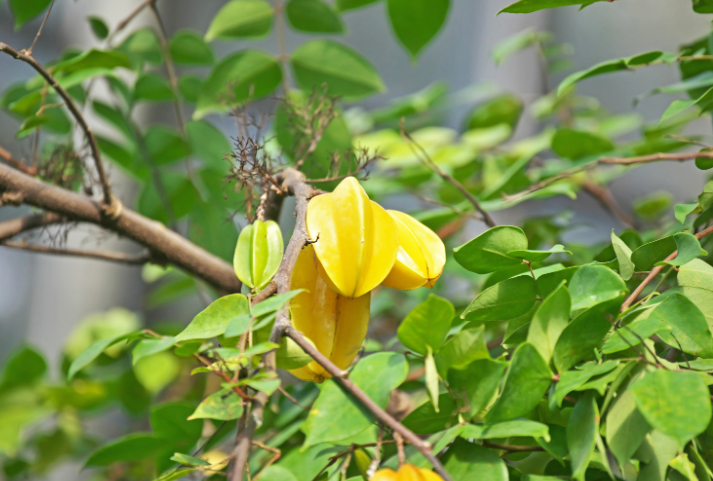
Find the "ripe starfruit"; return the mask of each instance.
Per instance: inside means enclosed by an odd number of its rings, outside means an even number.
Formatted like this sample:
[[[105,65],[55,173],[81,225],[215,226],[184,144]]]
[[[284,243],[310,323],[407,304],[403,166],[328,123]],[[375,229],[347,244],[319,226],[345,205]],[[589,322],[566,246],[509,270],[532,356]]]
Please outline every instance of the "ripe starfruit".
[[[273,221],[264,222],[257,219],[253,224],[247,226],[240,233],[233,259],[234,270],[238,278],[249,287],[260,290],[266,286],[277,271],[283,255],[284,246],[281,232],[277,223]]]
[[[315,253],[320,262],[320,274],[333,290],[348,298],[359,298],[378,286],[386,277],[396,260],[398,248],[398,230],[395,222],[382,207],[371,201],[356,179],[349,177],[342,181],[332,193],[315,197],[309,203],[306,220],[308,233],[315,242]]]
[[[405,213],[389,210],[388,214],[395,220],[399,233],[399,248],[396,262],[383,282],[384,286],[402,290],[412,290],[422,286],[433,288],[436,281],[440,276],[444,267],[446,259],[446,253],[444,244],[437,234],[414,218]]]
[[[432,471],[423,468],[419,468],[411,464],[404,464],[399,469],[397,473],[391,469],[383,469],[376,472],[370,481],[444,481],[439,475]]]
[[[330,288],[318,273],[318,262],[313,245],[307,245],[301,252],[296,262],[291,281],[291,289],[306,289],[291,300],[289,308],[293,327],[313,342],[317,349],[341,369],[346,369],[355,358],[365,338],[368,326],[370,307],[370,292],[353,299],[339,294]],[[332,376],[314,361],[304,367],[289,371],[302,380],[321,382]]]

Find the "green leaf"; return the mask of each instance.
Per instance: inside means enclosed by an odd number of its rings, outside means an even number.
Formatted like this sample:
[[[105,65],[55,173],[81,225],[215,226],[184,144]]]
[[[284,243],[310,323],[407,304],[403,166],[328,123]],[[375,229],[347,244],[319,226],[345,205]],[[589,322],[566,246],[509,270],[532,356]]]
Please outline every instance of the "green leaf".
[[[173,218],[179,219],[187,215],[194,208],[198,194],[190,179],[182,172],[162,172],[157,181],[145,183],[139,196],[138,203],[138,209],[141,214],[164,223],[169,223],[169,215],[166,209],[171,209]],[[160,182],[162,193],[157,190],[156,182]]]
[[[577,390],[591,379],[609,373],[617,367],[618,362],[614,361],[608,361],[601,364],[593,363],[595,362],[587,363],[575,370],[569,370],[561,373],[560,379],[555,385],[554,398],[558,407],[561,406],[565,396],[571,392]]]
[[[631,259],[632,251],[612,230],[611,235],[611,239],[613,250],[614,250],[619,267],[619,272],[622,279],[628,281],[632,277],[634,270],[634,264]]]
[[[571,307],[573,311],[590,307],[605,301],[618,297],[627,292],[626,286],[621,277],[615,272],[607,267],[600,265],[584,265],[578,269],[572,277],[569,287],[569,291],[571,295],[572,303]]]
[[[339,16],[332,7],[332,6],[322,0],[289,0],[285,6],[288,21],[296,30],[313,33],[343,33],[345,29]]]
[[[95,16],[90,16],[86,18],[90,23],[91,28],[94,34],[99,40],[103,40],[107,38],[109,33],[109,29],[104,20],[99,17]]]
[[[540,297],[544,298],[551,294],[558,287],[563,280],[569,283],[576,272],[579,268],[579,266],[574,266],[547,273],[537,277],[536,284],[536,292]]]
[[[135,101],[142,100],[160,102],[173,100],[174,97],[172,89],[165,78],[157,74],[151,73],[147,73],[139,77],[135,85],[133,96]]]
[[[679,344],[684,352],[707,358],[713,357],[713,339],[706,318],[697,306],[687,297],[682,294],[675,292],[670,295],[652,311],[649,317],[657,320],[661,320],[672,327],[672,331],[659,331],[659,337],[671,347],[678,348]]]
[[[602,0],[519,0],[497,13],[531,13],[539,10],[556,8],[566,6],[579,5],[586,6],[597,1],[604,1]]]
[[[639,344],[642,339],[646,339],[655,334],[665,331],[671,331],[672,327],[667,324],[660,318],[649,317],[644,319],[638,319],[615,330],[603,346],[602,351],[605,355],[628,349]]]
[[[576,403],[567,423],[567,445],[570,453],[572,477],[580,481],[584,480],[584,474],[589,464],[590,457],[594,450],[596,433],[599,426],[599,413],[593,392],[589,391]]]
[[[700,256],[705,256],[709,253],[702,249],[699,240],[692,234],[685,232],[681,232],[673,235],[674,240],[678,251],[677,255],[672,261],[662,261],[657,263],[656,265],[669,265],[678,267],[688,263]]]
[[[697,435],[703,432],[711,419],[711,409],[710,394],[702,376],[696,373],[684,372],[674,372],[661,369],[647,374],[630,387],[635,399],[636,405],[641,413],[652,427],[677,440],[681,446]]]
[[[508,481],[508,469],[504,461],[498,457],[496,453],[482,446],[468,442],[462,439],[457,439],[449,448],[444,457],[444,467],[454,481],[466,481],[476,479],[482,481]]]
[[[117,50],[124,52],[130,57],[131,61],[132,67],[138,70],[145,62],[153,64],[160,64],[162,61],[161,45],[152,27],[143,27],[131,33],[121,44]]]
[[[560,336],[554,350],[554,363],[558,371],[562,373],[583,360],[592,359],[594,355],[594,350],[600,347],[606,335],[610,331],[615,320],[624,297],[623,295],[595,305],[583,312],[569,323]]]
[[[249,305],[246,297],[240,294],[233,294],[219,298],[215,301],[197,315],[194,318],[188,326],[176,337],[176,341],[180,341],[196,339],[207,339],[223,334],[229,322],[235,317],[240,315],[249,313]]]
[[[680,286],[687,287],[701,288],[709,291],[713,291],[713,267],[701,259],[695,259],[679,268],[677,279]]]
[[[302,89],[309,92],[315,89],[320,89],[323,84],[327,84],[329,94],[335,96],[343,96],[349,100],[355,100],[384,90],[385,88],[379,75],[369,61],[354,50],[347,46],[330,40],[314,40],[303,44],[294,51],[290,59],[295,78]]]
[[[232,389],[222,389],[204,399],[195,410],[188,418],[189,420],[200,419],[213,419],[227,421],[239,418],[243,412],[242,400]]]
[[[117,439],[105,445],[94,451],[86,462],[84,466],[109,466],[118,462],[133,462],[152,457],[165,447],[165,440],[161,439],[150,433],[133,433]]]
[[[517,97],[511,94],[502,94],[475,107],[468,116],[466,122],[466,130],[486,129],[505,124],[509,127],[511,134],[515,130],[524,107],[522,101]]]
[[[341,12],[348,10],[360,8],[376,2],[379,0],[336,0],[336,5],[337,9]]]
[[[208,66],[215,62],[215,56],[213,50],[203,39],[197,31],[191,30],[180,30],[174,34],[169,43],[169,51],[172,59],[176,64],[183,65]]]
[[[313,406],[303,428],[307,435],[303,445],[305,447],[324,442],[334,442],[354,436],[369,428],[373,422],[373,415],[364,410],[359,401],[352,397],[335,381],[331,379],[324,382],[324,386]],[[349,378],[370,398],[383,409],[387,406],[391,391],[397,387],[405,380],[408,373],[408,365],[403,355],[395,353],[377,353],[360,360],[351,372]]]
[[[565,250],[563,245],[558,244],[547,250],[517,250],[508,252],[508,255],[514,257],[526,260],[530,262],[541,262],[548,258],[552,254],[564,253],[572,255],[572,252]]]
[[[215,16],[212,21],[205,36],[205,41],[211,41],[215,39],[224,40],[229,40],[241,38],[255,38],[267,35],[272,27],[274,10],[265,0],[232,0],[223,6]]]
[[[313,360],[310,355],[304,352],[303,349],[288,337],[282,337],[280,340],[279,347],[276,352],[276,362],[278,368],[288,370],[298,369],[307,365]],[[305,338],[307,342],[314,346],[311,340]]]
[[[22,386],[30,385],[42,379],[46,373],[47,369],[47,364],[41,353],[29,346],[25,345],[20,345],[11,352],[4,362],[4,367],[0,384],[0,391],[4,392],[11,389]]]
[[[654,267],[656,263],[663,260],[677,248],[673,235],[672,235],[647,243],[634,250],[630,258],[634,263],[637,269],[643,271],[650,271]]]
[[[564,128],[558,130],[552,139],[552,150],[558,155],[565,158],[573,160],[578,160],[588,156],[592,156],[612,151],[615,147],[612,141],[602,135],[580,130],[576,130],[568,128]]]
[[[139,341],[134,348],[132,352],[132,362],[135,366],[138,361],[144,358],[167,350],[174,346],[176,340],[172,337],[168,337],[163,339],[144,339]]]
[[[648,457],[649,462],[641,465],[640,474],[641,481],[664,481],[667,477],[668,463],[676,457],[680,450],[678,443],[675,439],[665,435],[659,431],[653,430],[642,444],[642,450],[645,449],[650,453]]]
[[[190,154],[190,148],[177,132],[173,129],[168,127],[157,125],[152,125],[145,133],[144,140],[149,153],[155,165],[165,165],[173,163],[183,159]]]
[[[528,275],[521,275],[501,282],[487,289],[477,296],[462,313],[461,318],[471,321],[498,321],[514,319],[528,312],[536,302],[535,285],[534,279]]]
[[[239,336],[246,332],[250,326],[251,319],[252,319],[250,314],[242,314],[237,316],[230,320],[227,326],[223,335],[227,338],[231,338]]]
[[[211,464],[203,459],[194,457],[186,454],[180,453],[175,453],[171,458],[171,460],[183,465],[190,466],[207,466]]]
[[[535,347],[529,343],[524,343],[517,348],[513,355],[500,397],[485,416],[486,423],[491,424],[525,416],[537,406],[552,381],[552,373],[544,360]]]
[[[681,453],[673,459],[669,464],[677,473],[683,476],[686,480],[691,481],[698,481],[698,477],[696,475],[695,464],[690,461],[686,453]]]
[[[616,397],[616,400],[607,413],[606,422],[606,437],[608,445],[620,466],[624,466],[632,457],[644,440],[651,428],[645,419],[636,407],[635,400],[631,390],[626,389]]]
[[[504,362],[487,359],[480,359],[460,368],[451,368],[447,375],[450,388],[460,412],[465,413],[466,418],[470,418],[481,412],[491,400],[498,388],[504,372],[508,364]]]
[[[478,359],[489,359],[490,355],[485,342],[485,326],[481,325],[479,326],[462,329],[460,332],[443,344],[439,352],[435,355],[435,359],[438,371],[442,378],[446,378],[449,369],[463,367]]]
[[[112,69],[119,67],[129,68],[130,64],[128,58],[124,53],[116,51],[107,51],[91,49],[76,56],[58,63],[53,66],[53,73],[56,74],[60,73],[67,74],[78,72],[83,70],[101,68]]]
[[[403,425],[417,434],[429,434],[441,431],[458,423],[455,403],[452,397],[448,393],[440,394],[438,401],[439,411],[436,411],[433,403],[427,402],[414,410],[405,417],[402,421]]]
[[[498,226],[490,229],[477,237],[453,250],[455,260],[468,270],[481,274],[485,274],[502,269],[518,265],[522,263],[520,259],[509,256],[508,252],[520,250],[527,250],[528,244],[527,239],[522,229],[512,226]]]
[[[455,310],[452,304],[445,299],[431,294],[426,300],[414,308],[406,317],[399,327],[397,333],[399,341],[406,347],[419,354],[424,355],[430,350],[437,353],[450,329],[452,320],[455,315]]]
[[[513,437],[527,437],[540,438],[548,442],[550,441],[549,429],[547,425],[542,423],[526,419],[519,419],[515,420],[507,421],[491,424],[466,424],[460,436],[466,439],[493,439]]]
[[[635,214],[642,219],[648,221],[654,221],[660,217],[668,211],[673,202],[673,196],[668,192],[662,191],[659,191],[643,196],[634,200],[632,204]]]
[[[233,53],[223,58],[213,69],[201,86],[193,119],[198,120],[210,113],[222,113],[227,112],[233,107],[241,104],[248,100],[255,100],[271,94],[279,85],[282,80],[282,72],[279,64],[274,56],[255,50],[246,50]]]
[[[74,359],[69,368],[67,377],[69,381],[82,369],[91,363],[105,351],[109,347],[128,338],[132,334],[124,334],[122,335],[116,336],[99,340],[92,344],[78,356]]]
[[[15,28],[16,30],[29,21],[41,14],[50,4],[52,0],[9,0],[9,5],[15,20]]]
[[[408,50],[414,59],[421,51],[436,35],[444,24],[449,10],[450,4],[449,0],[386,0],[391,25],[396,36],[404,47]]]
[[[260,481],[299,481],[292,473],[286,469],[280,466],[276,465],[272,465],[267,467],[260,472]]]
[[[427,392],[436,412],[439,412],[439,407],[438,403],[439,399],[439,380],[436,366],[432,351],[429,346],[424,362],[425,372],[425,381]]]
[[[502,40],[497,43],[490,53],[495,63],[499,65],[514,54],[531,46],[552,41],[554,36],[549,32],[541,32],[533,31],[528,28],[521,32],[517,33]]]
[[[194,410],[194,406],[190,404],[182,402],[171,402],[157,405],[152,408],[150,416],[151,426],[157,437],[170,442],[176,446],[188,448],[192,447],[200,438],[202,433],[203,423],[198,421],[190,421],[188,418]]]
[[[186,468],[187,469],[182,469],[172,470],[161,476],[153,481],[175,481],[186,478],[190,475],[195,472],[195,470]]]
[[[710,108],[713,103],[713,88],[710,88],[698,98],[690,100],[674,100],[669,106],[660,118],[659,124],[660,124],[692,107],[697,106],[703,111],[711,109]]]
[[[562,332],[568,325],[571,306],[571,301],[569,292],[563,281],[559,287],[548,296],[537,309],[531,322],[528,333],[527,342],[531,343],[538,351],[546,363],[549,363],[554,353],[555,346],[559,337]]]
[[[180,94],[185,101],[194,104],[197,102],[202,83],[202,79],[194,75],[186,74],[179,77],[178,83],[178,87]]]
[[[694,203],[682,204],[676,204],[674,207],[674,216],[680,223],[684,224],[687,217],[689,215],[696,212],[700,212],[700,206],[698,202]]]
[[[202,160],[209,166],[221,169],[222,172],[227,168],[228,164],[226,156],[231,154],[232,150],[231,146],[223,133],[213,125],[203,120],[198,121],[190,121],[186,123],[186,132],[191,151],[194,155]]]

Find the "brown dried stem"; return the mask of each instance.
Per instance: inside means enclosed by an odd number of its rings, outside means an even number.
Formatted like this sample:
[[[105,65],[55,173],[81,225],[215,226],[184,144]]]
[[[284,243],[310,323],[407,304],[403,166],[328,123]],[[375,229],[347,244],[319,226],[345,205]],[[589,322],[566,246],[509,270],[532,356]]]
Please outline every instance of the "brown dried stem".
[[[480,214],[488,227],[494,227],[496,224],[491,217],[482,207],[477,199],[459,182],[449,174],[444,171],[432,160],[430,156],[423,147],[419,145],[405,129],[405,122],[403,117],[399,125],[402,137],[406,140],[411,150],[422,163],[438,175],[444,180],[454,186],[473,206]]]
[[[142,265],[152,261],[151,255],[147,252],[143,254],[133,255],[116,252],[89,251],[74,249],[63,249],[21,242],[4,241],[0,242],[0,246],[44,254],[60,255],[77,257],[81,257],[109,261],[127,265]]]

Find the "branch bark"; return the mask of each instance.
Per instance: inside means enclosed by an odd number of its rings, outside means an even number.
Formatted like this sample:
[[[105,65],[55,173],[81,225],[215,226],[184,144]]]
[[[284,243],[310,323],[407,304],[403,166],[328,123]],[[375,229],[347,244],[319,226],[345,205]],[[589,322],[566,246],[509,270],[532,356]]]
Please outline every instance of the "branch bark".
[[[25,62],[35,69],[61,97],[68,108],[83,131],[88,141],[94,162],[103,190],[103,201],[107,209],[112,205],[112,211],[118,208],[116,205],[119,201],[112,196],[111,187],[104,169],[96,139],[83,116],[71,97],[58,83],[54,77],[38,62],[32,56],[21,53],[4,43],[0,42],[0,51],[5,53],[18,60]]]
[[[0,246],[37,253],[68,256],[81,257],[115,262],[127,265],[142,265],[152,261],[152,259],[149,253],[134,255],[126,254],[118,252],[94,251],[89,251],[74,249],[67,249],[55,248],[23,242],[18,242],[7,241],[0,242]]]
[[[86,222],[98,225],[121,236],[129,238],[146,247],[157,261],[170,263],[192,275],[201,278],[221,292],[239,292],[241,285],[230,264],[202,249],[160,223],[149,219],[125,207],[109,216],[99,203],[64,189],[47,184],[28,176],[5,165],[0,164],[0,202],[31,205],[67,218],[68,220]]]
[[[653,268],[646,277],[625,301],[622,305],[620,312],[625,312],[641,293],[644,289],[667,265],[660,265]],[[713,226],[712,226],[694,235],[700,240],[713,232]],[[674,260],[678,253],[677,250],[664,259],[666,261]]]
[[[55,224],[63,223],[66,219],[62,216],[51,212],[46,212],[41,214],[35,214],[0,222],[0,242],[11,238],[24,232],[32,230],[37,228]]]

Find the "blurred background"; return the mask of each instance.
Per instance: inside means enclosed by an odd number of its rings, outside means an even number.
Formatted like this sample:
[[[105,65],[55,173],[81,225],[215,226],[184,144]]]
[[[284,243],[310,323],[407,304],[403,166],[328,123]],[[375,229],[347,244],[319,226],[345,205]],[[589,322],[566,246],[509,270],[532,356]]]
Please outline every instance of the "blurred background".
[[[356,48],[376,66],[388,90],[352,107],[368,110],[386,106],[391,100],[417,91],[437,81],[444,81],[460,100],[445,113],[444,124],[460,130],[466,113],[484,92],[511,91],[528,105],[545,92],[535,50],[522,51],[497,67],[488,53],[499,41],[525,29],[548,30],[575,49],[573,70],[586,68],[605,60],[639,53],[652,48],[669,51],[706,33],[710,20],[691,11],[690,6],[667,0],[627,0],[594,4],[581,13],[575,6],[525,15],[495,14],[511,0],[453,0],[446,27],[415,64],[411,61],[392,34],[381,2],[343,15],[349,33],[340,40]],[[170,318],[186,324],[204,305],[196,295],[169,311],[147,310],[143,295],[150,287],[142,280],[141,267],[129,267],[99,261],[24,253],[0,247],[0,359],[23,340],[41,349],[52,362],[57,362],[66,335],[85,316],[119,306],[138,313],[145,319]],[[58,0],[34,54],[42,62],[56,58],[64,48],[74,45],[85,47],[95,44],[86,16],[99,15],[112,27],[135,7],[140,1],[83,0],[75,1]],[[636,112],[651,122],[657,120],[672,98],[668,96],[653,97],[634,107],[631,99],[652,88],[678,81],[677,69],[663,65],[632,72],[615,73],[582,82],[578,92],[603,100],[604,107],[615,113]],[[627,211],[633,198],[661,189],[669,190],[680,203],[698,194],[705,178],[692,164],[661,163],[639,169],[636,176],[625,176],[612,184],[612,192]],[[575,208],[582,228],[572,234],[575,240],[601,241],[611,228],[623,228],[592,199],[582,194],[576,201],[560,196],[550,200],[533,202],[493,215],[497,223],[516,223],[524,215],[555,213]],[[169,33],[189,26],[204,31],[223,0],[171,0],[158,3]],[[6,2],[0,4],[0,40],[18,49],[30,45],[43,15],[17,33]],[[93,230],[83,228],[70,231],[66,246],[131,251],[135,246],[114,238],[105,238]],[[3,114],[0,118],[0,145],[20,157],[31,151],[31,140],[15,140],[16,121]],[[0,88],[33,74],[27,65],[3,56],[0,60]],[[123,202],[131,207],[137,192],[116,168],[110,174]],[[537,127],[525,109],[514,139],[533,133]],[[172,122],[172,112],[162,112],[150,107],[141,112],[148,119]],[[235,136],[235,124],[231,118],[209,119],[221,126],[227,135]],[[691,125],[696,133],[710,135],[710,121],[705,119]],[[249,43],[251,47],[277,52],[273,39]],[[0,221],[23,214],[13,207],[0,208]],[[241,47],[234,43],[216,43],[218,55]],[[288,30],[288,50],[306,38]],[[483,230],[482,224],[472,222],[464,234],[469,238]],[[153,20],[147,11],[136,20],[136,26]],[[88,115],[94,130],[102,131],[101,122]]]

